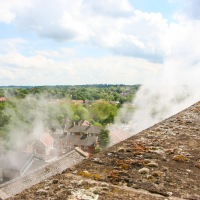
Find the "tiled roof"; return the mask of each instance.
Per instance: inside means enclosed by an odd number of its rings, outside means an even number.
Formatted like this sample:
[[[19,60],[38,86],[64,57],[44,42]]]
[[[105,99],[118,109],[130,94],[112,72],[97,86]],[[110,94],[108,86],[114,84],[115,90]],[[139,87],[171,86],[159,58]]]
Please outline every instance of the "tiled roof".
[[[0,97],[0,102],[5,101],[6,101],[6,98],[4,97]]]
[[[73,127],[69,129],[69,132],[77,133],[82,132],[80,133],[84,133],[88,127],[79,125],[77,125],[73,126]]]
[[[25,172],[24,175],[26,175],[35,170],[38,169],[46,164],[45,161],[42,160],[35,157],[32,159],[32,160],[31,164]]]
[[[64,132],[68,132],[70,128],[71,128],[75,125],[71,122],[67,122],[65,125]]]
[[[53,138],[49,133],[46,133],[42,135],[39,139],[45,146],[47,146],[53,143],[54,139]]]
[[[86,126],[90,126],[92,124],[86,120],[80,120],[78,123],[78,125]]]
[[[101,127],[97,126],[90,126],[87,130],[88,133],[92,133],[99,134],[101,129]]]
[[[99,134],[101,129],[101,127],[97,126],[86,126],[80,125],[77,125],[73,126],[74,127],[68,129],[68,132],[77,133],[90,133]]]
[[[72,144],[70,145],[86,146],[94,146],[97,140],[97,137],[95,136],[89,136],[85,137],[83,136],[67,135],[65,139],[67,144],[69,145]]]

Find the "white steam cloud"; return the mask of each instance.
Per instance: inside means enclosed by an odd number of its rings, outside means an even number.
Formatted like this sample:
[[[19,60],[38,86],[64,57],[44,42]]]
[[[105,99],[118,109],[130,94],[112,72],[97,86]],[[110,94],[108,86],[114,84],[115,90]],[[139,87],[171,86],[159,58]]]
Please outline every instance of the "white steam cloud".
[[[198,44],[200,43],[200,38],[195,29],[200,30],[200,22],[187,21],[178,25],[173,25],[169,32],[164,37],[169,43],[169,52],[165,59],[162,70],[155,79],[150,82],[145,84],[140,90],[136,96],[134,102],[136,106],[136,110],[134,113],[132,120],[135,132],[137,132],[150,126],[171,116],[195,103],[200,100],[200,90],[199,92],[200,81],[199,77],[200,73],[200,49]]]
[[[51,100],[51,98],[45,96],[45,94],[41,95],[29,95],[25,97],[27,98],[22,99],[18,99],[9,97],[10,105],[5,108],[4,113],[10,116],[10,120],[9,124],[5,126],[5,130],[7,134],[7,140],[6,144],[9,148],[14,149],[18,149],[25,150],[26,145],[32,142],[37,139],[45,133],[50,131],[54,131],[57,129],[62,129],[66,118],[70,115],[67,98],[65,104],[61,104],[55,100]]]
[[[182,21],[178,24],[171,24],[167,33],[163,37],[163,45],[168,45],[168,51],[165,56],[162,70],[158,74],[154,79],[146,83],[141,87],[133,101],[135,108],[129,124],[129,130],[127,131],[121,130],[121,140],[124,139],[124,135],[128,137],[141,131],[179,112],[197,102],[200,100],[200,78],[199,80],[200,72],[200,38],[198,33],[200,29],[200,21]],[[114,127],[119,126],[116,123]],[[110,131],[113,132],[113,126]]]

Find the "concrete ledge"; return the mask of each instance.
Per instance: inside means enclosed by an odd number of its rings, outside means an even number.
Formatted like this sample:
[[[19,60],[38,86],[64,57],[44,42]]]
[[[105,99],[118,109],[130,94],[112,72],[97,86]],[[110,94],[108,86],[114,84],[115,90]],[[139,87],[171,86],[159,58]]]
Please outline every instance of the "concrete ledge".
[[[6,194],[1,190],[0,191],[0,200],[3,200],[8,198],[9,196]]]
[[[76,147],[75,150],[80,154],[86,158],[88,158],[88,153],[87,153],[83,151],[78,147]]]

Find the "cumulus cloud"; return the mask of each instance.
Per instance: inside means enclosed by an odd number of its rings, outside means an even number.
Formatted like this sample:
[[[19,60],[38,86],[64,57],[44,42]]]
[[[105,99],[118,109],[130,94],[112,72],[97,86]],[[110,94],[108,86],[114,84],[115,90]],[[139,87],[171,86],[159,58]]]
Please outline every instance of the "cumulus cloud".
[[[61,84],[78,84],[101,83],[118,83],[133,84],[144,81],[142,79],[149,79],[149,77],[155,76],[160,69],[162,67],[158,64],[151,63],[143,59],[139,59],[128,57],[116,56],[112,56],[101,58],[85,58],[77,60],[78,59],[67,61],[59,61],[54,60],[54,52],[50,58],[51,52],[40,52],[36,55],[27,57],[21,54],[17,53],[7,54],[0,57],[0,71],[1,75],[0,80],[1,85],[7,85],[19,83],[17,84],[22,85],[39,85],[37,84],[43,85],[50,84],[54,85]],[[62,52],[65,56],[66,53],[62,51],[62,48],[58,54],[62,57]]]
[[[181,6],[181,9],[177,12],[176,17],[179,18],[187,19],[198,20],[200,19],[200,4],[199,0],[185,0],[179,1],[181,0],[175,0],[175,2],[179,2]]]
[[[22,50],[25,45],[26,47],[27,41],[25,39],[21,38],[8,38],[10,39],[4,38],[6,39],[0,39],[0,46],[4,48],[1,48],[0,51],[0,55],[6,53],[17,52],[21,50],[21,48]]]
[[[5,0],[0,0],[0,22],[6,23],[10,23],[11,22],[15,19],[16,15],[17,10],[19,12],[25,9],[29,6],[29,0],[11,0],[3,1]]]
[[[0,59],[1,73],[7,77],[6,73],[7,71],[9,81],[13,75],[13,81],[18,80],[20,84],[34,83],[45,84],[57,83],[58,79],[61,83],[87,83],[88,80],[91,83],[113,82],[120,83],[142,83],[150,77],[155,76],[156,72],[162,67],[164,68],[163,73],[170,71],[174,68],[174,73],[179,73],[180,79],[190,81],[187,77],[185,71],[188,71],[187,75],[190,74],[190,69],[181,60],[176,58],[188,57],[188,63],[194,70],[191,76],[197,76],[199,59],[198,50],[198,45],[192,45],[199,43],[198,37],[199,29],[199,22],[194,20],[181,20],[174,22],[169,22],[159,13],[150,13],[137,10],[127,0],[91,1],[76,0],[72,1],[68,0],[43,1],[37,0],[24,0],[14,1],[9,0],[1,6],[3,13],[9,13],[9,15],[0,15],[0,21],[7,23],[12,23],[17,26],[19,30],[34,33],[43,38],[49,38],[62,44],[69,44],[68,41],[72,41],[78,45],[82,44],[96,46],[108,50],[110,55],[115,55],[105,58],[91,58],[75,61],[77,51],[66,46],[62,46],[57,50],[38,49],[31,43],[19,38],[15,39],[0,40],[0,44],[5,47],[0,50]],[[69,56],[73,57],[70,62],[66,60]],[[196,5],[197,1],[192,1],[191,5]],[[51,77],[52,72],[56,78]],[[3,81],[4,85],[10,83]],[[50,40],[46,40],[52,44]]]
[[[163,58],[166,54],[166,50],[162,44],[162,34],[168,31],[168,25],[166,21],[161,14],[157,13],[143,13],[139,11],[135,11],[135,16],[128,20],[124,21],[124,24],[122,24],[121,29],[118,33],[118,40],[115,45],[112,46],[112,51],[118,54],[126,55],[136,57],[143,57],[151,61],[156,62],[162,62]],[[106,40],[116,37],[114,33]]]
[[[57,41],[64,41],[73,40],[82,37],[88,29],[85,25],[85,23],[82,19],[81,10],[82,4],[82,0],[74,0],[73,2],[68,0],[62,1],[64,0],[56,0],[50,2],[46,0],[42,1],[36,0],[29,0],[31,5],[25,11],[16,12],[15,22],[20,29],[24,31],[24,30],[33,32],[39,35],[39,36],[53,39]]]
[[[25,9],[19,9],[9,3],[9,9],[7,9],[13,17],[8,21],[13,23],[22,31],[29,31],[36,34],[40,37],[49,38],[59,42],[70,41],[83,42],[104,48],[116,54],[137,57],[146,58],[154,62],[162,62],[165,52],[161,42],[161,36],[163,32],[167,31],[168,25],[165,19],[158,13],[146,13],[135,10],[128,0],[121,0],[97,1],[87,0],[89,1],[77,0],[72,1],[66,0],[56,0],[50,2],[46,0],[27,0],[26,7]]]
[[[12,21],[13,20],[15,16],[14,15],[10,10],[10,4],[9,4],[4,1],[2,2],[1,0],[0,14],[1,12],[0,18],[0,22],[8,23]]]
[[[110,50],[116,54],[121,55],[125,55],[135,57],[142,57],[150,60],[154,62],[162,62],[164,56],[166,52],[164,47],[161,41],[162,34],[168,31],[168,25],[166,21],[161,14],[157,13],[143,13],[139,11],[135,10],[134,13],[131,17],[123,18],[118,19],[118,20],[111,18],[106,19],[106,24],[104,18],[98,20],[98,27],[94,27],[95,34],[90,37],[90,41],[94,44],[99,46]]]

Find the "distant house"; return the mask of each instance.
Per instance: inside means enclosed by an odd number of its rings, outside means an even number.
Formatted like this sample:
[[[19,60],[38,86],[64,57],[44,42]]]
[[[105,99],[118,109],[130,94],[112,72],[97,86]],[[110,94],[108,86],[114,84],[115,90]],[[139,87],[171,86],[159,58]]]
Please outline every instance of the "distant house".
[[[39,138],[34,141],[32,145],[32,149],[35,154],[47,155],[51,155],[50,154],[53,149],[54,138],[48,133],[44,133],[44,134],[39,137]]]
[[[78,122],[78,124],[72,123],[74,124],[66,124],[65,128],[63,133],[59,132],[52,135],[54,139],[54,148],[58,150],[67,151],[69,151],[77,147],[78,147],[84,151],[87,152],[92,153],[98,145],[98,137],[100,133],[102,127],[94,126],[89,122],[85,120],[82,120]]]
[[[116,106],[121,103],[118,101],[108,101],[108,103],[109,103]]]
[[[83,105],[84,101],[82,100],[72,100],[72,104],[73,103],[76,105]]]
[[[94,151],[98,144],[98,137],[100,133],[101,129],[101,127],[96,126],[92,126],[90,123],[85,120],[79,122],[78,125],[74,125],[70,127],[65,127],[64,133],[65,135],[65,143],[66,147],[71,149],[77,147],[78,147],[84,151],[91,153],[94,152]]]
[[[65,143],[64,140],[65,136],[63,131],[62,130],[58,131],[53,132],[53,133],[52,135],[54,139],[54,143],[53,145],[54,149],[58,152],[58,154],[66,153],[65,149],[64,151],[65,147]]]
[[[91,123],[86,120],[80,120],[78,123],[78,125],[85,126],[91,126]]]
[[[95,104],[96,100],[85,100],[84,102],[86,103],[84,104],[90,107],[94,102]]]
[[[126,97],[129,95],[129,92],[124,92],[120,93],[121,96]]]
[[[45,164],[45,162],[40,159],[36,157],[32,154],[21,152],[9,151],[0,157],[0,183],[2,183],[24,175],[27,174],[41,166]]]
[[[7,100],[5,97],[0,97],[0,102],[3,102]]]

